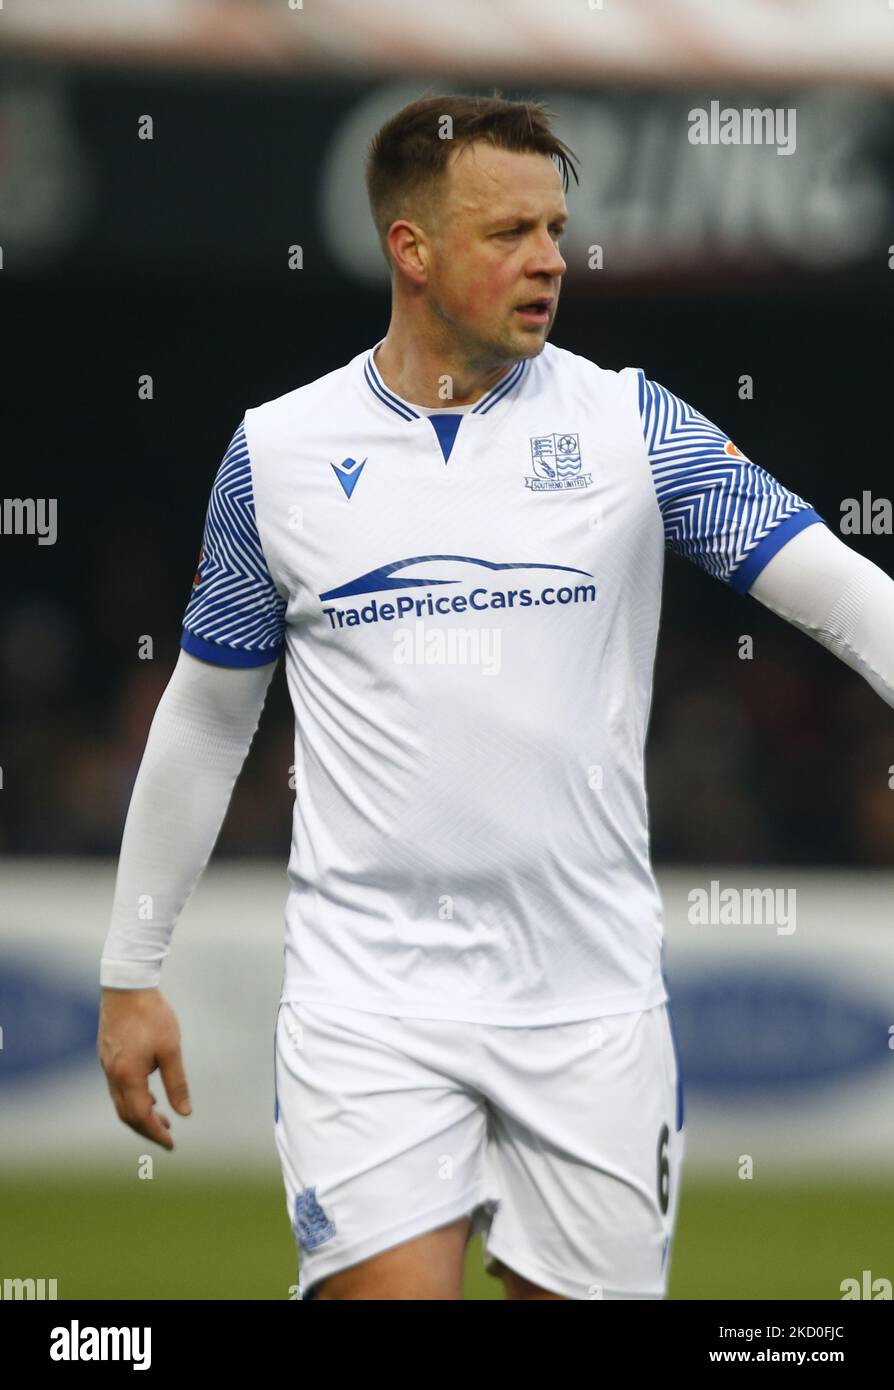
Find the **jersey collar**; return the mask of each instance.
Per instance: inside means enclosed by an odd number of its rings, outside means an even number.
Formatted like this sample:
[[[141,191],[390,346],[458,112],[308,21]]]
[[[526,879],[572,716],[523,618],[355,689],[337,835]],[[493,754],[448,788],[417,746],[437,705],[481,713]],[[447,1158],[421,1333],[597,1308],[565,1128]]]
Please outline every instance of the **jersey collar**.
[[[381,339],[370,351],[365,358],[363,371],[366,387],[381,407],[408,421],[426,417],[427,412],[421,411],[388,388],[383,381],[374,361],[374,353],[385,339]],[[465,414],[471,416],[488,414],[492,412],[499,414],[501,408],[506,409],[527,372],[531,358],[518,361],[502,379]],[[449,411],[450,405],[445,403],[444,410]]]

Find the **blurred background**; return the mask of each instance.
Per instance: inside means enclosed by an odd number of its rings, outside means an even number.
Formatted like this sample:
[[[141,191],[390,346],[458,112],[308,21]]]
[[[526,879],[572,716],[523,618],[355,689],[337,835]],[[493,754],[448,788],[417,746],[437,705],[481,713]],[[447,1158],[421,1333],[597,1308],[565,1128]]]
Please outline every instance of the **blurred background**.
[[[117,1122],[94,1056],[97,980],[124,817],[153,712],[174,665],[212,478],[243,411],[335,368],[386,334],[390,298],[362,184],[366,141],[392,112],[424,92],[470,91],[543,100],[581,163],[581,185],[569,188],[568,270],[552,341],[608,367],[639,366],[725,428],[743,451],[810,502],[847,543],[893,574],[889,430],[894,219],[894,8],[883,1],[523,0],[491,5],[380,0],[140,0],[114,7],[97,0],[7,0],[0,15],[0,238],[6,354],[3,497],[57,498],[56,543],[19,533],[0,510],[0,876],[0,1277],[56,1277],[63,1297],[288,1298],[296,1264],[272,1136],[272,1032],[279,982],[291,806],[292,718],[281,668],[210,866],[178,929],[164,985],[181,1018],[195,1114],[174,1124],[179,1148],[139,1176],[143,1145]],[[654,858],[666,904],[667,964],[686,1098],[687,1160],[670,1286],[672,1298],[836,1298],[846,1277],[894,1277],[894,1088],[894,791],[894,713],[860,677],[796,629],[674,556],[668,556],[647,765]],[[713,882],[797,892],[798,930],[784,935],[773,926],[701,927],[689,921],[689,893]],[[690,143],[691,111],[786,112],[796,146]],[[469,1250],[468,1298],[501,1297],[501,1286],[483,1275],[477,1241]],[[849,498],[859,503],[859,531],[841,533]]]

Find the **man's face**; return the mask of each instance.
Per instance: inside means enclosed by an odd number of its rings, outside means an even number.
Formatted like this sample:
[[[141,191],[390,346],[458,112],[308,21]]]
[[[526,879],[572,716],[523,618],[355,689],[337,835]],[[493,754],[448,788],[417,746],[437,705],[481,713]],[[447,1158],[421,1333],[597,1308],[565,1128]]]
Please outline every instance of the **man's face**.
[[[533,357],[542,351],[555,317],[562,276],[567,266],[557,247],[568,217],[559,170],[546,154],[509,152],[480,141],[459,148],[449,163],[430,251],[428,286],[431,306],[461,350],[480,362]],[[538,309],[522,308],[539,300]]]

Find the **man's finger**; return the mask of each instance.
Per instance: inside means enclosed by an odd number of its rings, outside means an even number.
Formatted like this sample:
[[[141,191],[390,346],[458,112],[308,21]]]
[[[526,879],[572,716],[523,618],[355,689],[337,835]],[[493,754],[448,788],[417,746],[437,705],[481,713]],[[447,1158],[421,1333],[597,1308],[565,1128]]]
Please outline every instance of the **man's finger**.
[[[188,1115],[192,1110],[188,1087],[179,1046],[174,1046],[168,1052],[158,1054],[157,1060],[162,1079],[169,1102],[179,1114]]]
[[[166,1115],[160,1112],[156,1112],[161,1122],[165,1127],[166,1129],[170,1129],[170,1121]],[[156,1097],[154,1093],[150,1090],[149,1094],[153,1107],[157,1104]]]
[[[136,1132],[170,1150],[175,1146],[169,1132],[170,1122],[156,1110],[144,1077],[131,1080],[118,1080],[113,1094],[119,1118]]]

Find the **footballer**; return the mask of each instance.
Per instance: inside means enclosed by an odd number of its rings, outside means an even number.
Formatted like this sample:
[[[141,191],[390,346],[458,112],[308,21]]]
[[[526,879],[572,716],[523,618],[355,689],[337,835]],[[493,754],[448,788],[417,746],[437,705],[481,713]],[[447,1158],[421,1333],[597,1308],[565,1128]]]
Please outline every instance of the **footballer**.
[[[124,826],[112,916],[102,958],[99,1054],[120,1119],[168,1149],[173,1139],[147,1082],[156,1067],[176,1113],[191,1111],[176,1019],[158,986],[174,925],[209,859],[280,657],[295,714],[295,789],[282,992],[275,1023],[274,1132],[297,1249],[301,1299],[461,1299],[465,1244],[481,1231],[487,1265],[512,1299],[656,1300],[665,1297],[684,1155],[683,1095],[664,975],[662,906],[650,859],[644,756],[667,548],[814,636],[894,704],[894,581],[836,537],[813,506],[744,455],[722,429],[635,366],[615,372],[550,342],[566,265],[561,248],[575,156],[555,134],[542,104],[493,96],[427,95],[397,112],[370,140],[366,174],[372,216],[391,275],[392,311],[386,335],[330,373],[244,412],[211,487],[198,574],[184,613],[180,656],[154,717]],[[151,922],[138,912],[142,894],[155,902]]]

